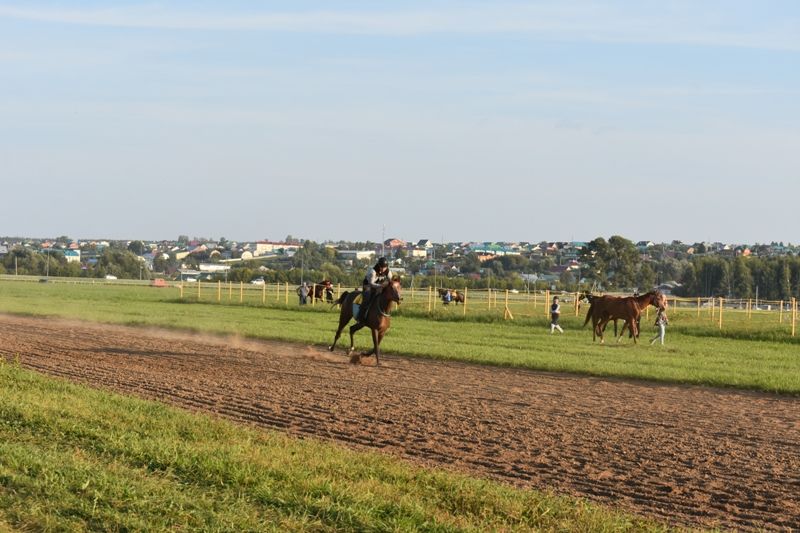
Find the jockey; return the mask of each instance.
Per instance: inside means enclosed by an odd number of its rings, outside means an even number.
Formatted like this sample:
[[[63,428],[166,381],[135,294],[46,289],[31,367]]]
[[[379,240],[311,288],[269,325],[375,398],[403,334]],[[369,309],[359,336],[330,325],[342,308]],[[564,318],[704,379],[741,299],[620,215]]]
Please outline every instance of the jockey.
[[[391,280],[391,273],[388,267],[388,260],[384,257],[380,257],[374,266],[369,268],[363,281],[363,291],[362,302],[359,310],[359,314],[356,320],[363,323],[366,319],[368,309],[374,296],[381,288],[383,283]]]

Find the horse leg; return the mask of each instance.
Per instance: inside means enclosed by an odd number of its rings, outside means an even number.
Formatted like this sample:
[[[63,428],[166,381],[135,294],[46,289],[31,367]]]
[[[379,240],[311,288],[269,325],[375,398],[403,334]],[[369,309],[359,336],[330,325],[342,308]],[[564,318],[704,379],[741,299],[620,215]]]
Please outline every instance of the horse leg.
[[[382,338],[382,334],[376,329],[371,330],[372,334],[373,344],[373,348],[372,353],[374,353],[376,360],[376,366],[379,366],[379,346]]]
[[[349,355],[353,352],[354,348],[354,333],[363,328],[364,326],[362,323],[358,322],[350,327],[349,331],[350,335],[350,339],[351,341],[349,349],[347,351],[347,355]]]
[[[335,336],[333,343],[329,347],[329,351],[333,352],[343,330],[346,325],[350,320],[351,316],[344,316],[344,315],[340,318],[340,322],[337,330]]]
[[[621,329],[618,337],[617,338],[617,343],[619,343],[620,342],[622,337],[624,334],[626,327],[628,327],[628,320],[625,320]],[[616,336],[616,331],[615,334]]]
[[[600,319],[596,327],[596,332],[600,337],[600,344],[604,344],[604,333],[606,325],[607,325],[608,319]]]

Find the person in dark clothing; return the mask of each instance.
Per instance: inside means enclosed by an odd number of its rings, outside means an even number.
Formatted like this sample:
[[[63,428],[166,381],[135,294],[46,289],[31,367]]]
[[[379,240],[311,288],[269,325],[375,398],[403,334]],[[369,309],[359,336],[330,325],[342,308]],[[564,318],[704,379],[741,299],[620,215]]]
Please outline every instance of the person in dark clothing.
[[[560,312],[560,306],[558,297],[554,297],[553,302],[550,308],[551,314],[551,334],[553,334],[556,329],[563,334],[564,332],[559,324]]]
[[[388,262],[385,257],[381,257],[374,266],[369,268],[363,281],[363,290],[362,301],[358,316],[356,320],[363,323],[366,318],[368,309],[371,304],[374,297],[381,288],[383,283],[391,280],[391,273],[388,267]]]

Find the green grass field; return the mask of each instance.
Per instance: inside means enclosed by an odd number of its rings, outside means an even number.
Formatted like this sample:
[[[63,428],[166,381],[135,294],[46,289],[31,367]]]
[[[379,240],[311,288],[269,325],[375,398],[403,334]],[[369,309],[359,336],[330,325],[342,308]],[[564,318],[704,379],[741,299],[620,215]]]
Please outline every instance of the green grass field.
[[[791,338],[787,323],[779,324],[775,315],[757,314],[749,320],[744,312],[726,311],[723,331],[704,314],[699,319],[691,309],[671,313],[666,346],[635,345],[626,338],[622,343],[592,344],[590,328],[581,329],[583,319],[565,312],[561,321],[567,333],[550,336],[546,317],[520,317],[513,321],[504,321],[498,312],[474,313],[465,318],[457,308],[438,309],[432,318],[417,306],[405,305],[397,312],[382,347],[385,352],[522,368],[739,388],[791,394],[800,394],[800,338]],[[238,292],[223,293],[222,303],[216,303],[214,287],[205,288],[209,301],[197,302],[187,289],[182,301],[176,288],[163,289],[138,286],[16,282],[0,280],[0,312],[63,317],[101,322],[165,327],[313,344],[323,346],[330,344],[337,324],[337,312],[326,305],[298,307],[292,298],[288,306],[269,300],[267,306],[261,305],[258,291],[244,305],[238,303]],[[367,331],[356,335],[356,347],[367,348],[371,342]],[[652,335],[653,329],[643,321],[643,339]],[[348,342],[346,331],[339,347],[344,348]]]
[[[665,531],[665,527],[582,502],[441,471],[423,470],[374,453],[360,453],[310,439],[293,439],[274,432],[259,431],[147,401],[142,401],[45,377],[0,360],[0,505],[0,531],[480,531],[539,530],[562,531]]]

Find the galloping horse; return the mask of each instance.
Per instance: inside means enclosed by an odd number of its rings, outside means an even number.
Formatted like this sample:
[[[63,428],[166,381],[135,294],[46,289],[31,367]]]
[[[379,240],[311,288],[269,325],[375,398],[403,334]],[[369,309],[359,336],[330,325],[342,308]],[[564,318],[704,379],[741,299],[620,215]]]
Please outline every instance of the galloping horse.
[[[642,310],[651,304],[661,310],[665,310],[667,306],[667,300],[662,292],[655,290],[640,296],[622,297],[613,297],[609,296],[593,298],[590,311],[587,315],[587,323],[590,315],[594,325],[597,319],[594,333],[600,336],[600,342],[604,343],[604,329],[610,320],[623,319],[624,323],[617,341],[618,343],[621,339],[626,327],[633,333],[634,343],[637,343],[638,331],[638,323]]]
[[[357,322],[349,328],[351,344],[347,351],[348,356],[352,354],[354,347],[354,333],[364,327],[369,327],[372,333],[373,349],[368,352],[352,356],[350,362],[354,363],[358,362],[361,356],[368,356],[374,354],[376,359],[376,365],[379,365],[379,346],[391,322],[391,312],[395,304],[399,304],[402,300],[401,293],[401,285],[398,278],[385,283],[378,294],[374,298],[372,304],[367,312],[365,323]],[[338,328],[332,345],[328,346],[330,351],[334,351],[335,346],[344,328],[353,317],[353,302],[361,291],[345,292],[332,305],[341,304],[341,308]]]

